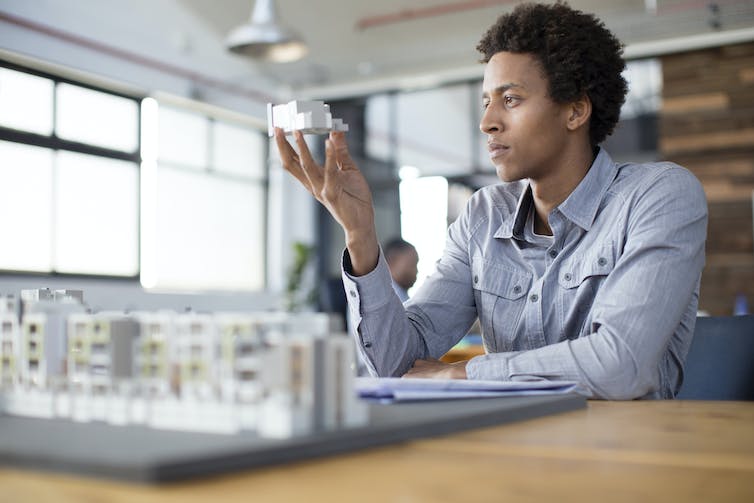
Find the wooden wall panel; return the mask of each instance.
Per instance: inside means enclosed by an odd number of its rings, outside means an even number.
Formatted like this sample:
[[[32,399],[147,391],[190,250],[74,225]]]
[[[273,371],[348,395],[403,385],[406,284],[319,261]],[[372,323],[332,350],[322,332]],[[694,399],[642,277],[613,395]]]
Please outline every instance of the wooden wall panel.
[[[699,308],[714,315],[731,315],[737,295],[746,295],[750,308],[754,310],[754,224],[752,220],[752,195],[754,191],[754,42],[670,55],[662,57],[663,81],[663,108],[660,115],[660,149],[662,157],[687,167],[701,180],[707,196],[710,215],[706,248],[708,261],[703,272]]]

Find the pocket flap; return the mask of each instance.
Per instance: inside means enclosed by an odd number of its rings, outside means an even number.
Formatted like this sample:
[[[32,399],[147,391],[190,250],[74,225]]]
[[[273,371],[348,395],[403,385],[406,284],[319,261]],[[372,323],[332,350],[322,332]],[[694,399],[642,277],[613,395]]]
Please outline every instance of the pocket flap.
[[[558,281],[561,286],[565,288],[576,288],[588,278],[594,276],[604,276],[610,273],[614,269],[616,258],[615,247],[611,244],[602,246],[594,251],[590,251],[584,254],[578,254],[564,263],[560,270]]]
[[[475,289],[493,294],[497,296],[513,300],[520,298],[526,295],[529,290],[532,278],[531,274],[514,270],[507,266],[478,257],[475,257],[472,261],[472,286]]]

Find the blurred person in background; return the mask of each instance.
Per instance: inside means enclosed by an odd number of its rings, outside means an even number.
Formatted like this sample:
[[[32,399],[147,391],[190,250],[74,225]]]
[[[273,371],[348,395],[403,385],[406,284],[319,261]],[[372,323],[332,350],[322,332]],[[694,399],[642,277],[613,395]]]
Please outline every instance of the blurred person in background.
[[[386,242],[383,246],[383,252],[391,275],[393,288],[401,302],[405,302],[409,299],[408,291],[415,283],[417,278],[419,257],[414,246],[408,242],[400,238],[395,238]]]

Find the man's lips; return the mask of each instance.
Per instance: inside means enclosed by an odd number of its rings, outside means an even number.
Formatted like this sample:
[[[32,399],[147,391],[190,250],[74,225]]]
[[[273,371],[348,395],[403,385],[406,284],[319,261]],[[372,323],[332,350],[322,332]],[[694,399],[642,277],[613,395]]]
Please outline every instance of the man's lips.
[[[497,143],[492,142],[488,142],[488,149],[490,158],[495,158],[505,153],[509,150],[509,146]]]

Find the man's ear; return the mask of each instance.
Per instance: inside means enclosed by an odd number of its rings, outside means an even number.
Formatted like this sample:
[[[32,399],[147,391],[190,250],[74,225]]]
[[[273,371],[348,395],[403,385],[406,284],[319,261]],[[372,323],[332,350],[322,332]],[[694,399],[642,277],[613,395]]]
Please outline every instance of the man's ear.
[[[566,126],[570,131],[574,131],[583,125],[588,123],[591,113],[592,108],[590,99],[585,93],[583,96],[569,104],[569,115]]]

